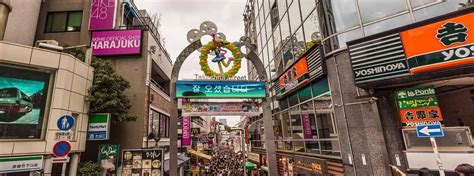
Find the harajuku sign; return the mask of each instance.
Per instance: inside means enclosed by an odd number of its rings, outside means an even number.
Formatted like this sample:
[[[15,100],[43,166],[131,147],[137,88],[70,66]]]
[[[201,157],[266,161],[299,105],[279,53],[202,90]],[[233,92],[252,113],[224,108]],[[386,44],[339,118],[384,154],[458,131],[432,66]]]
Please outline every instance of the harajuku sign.
[[[201,116],[224,115],[243,115],[248,116],[259,115],[259,106],[257,103],[249,102],[193,102],[187,102],[183,104],[183,115],[192,116]]]
[[[95,56],[107,56],[128,55],[137,55],[141,54],[142,34],[142,30],[116,30],[114,31],[93,31],[91,41],[92,54]]]

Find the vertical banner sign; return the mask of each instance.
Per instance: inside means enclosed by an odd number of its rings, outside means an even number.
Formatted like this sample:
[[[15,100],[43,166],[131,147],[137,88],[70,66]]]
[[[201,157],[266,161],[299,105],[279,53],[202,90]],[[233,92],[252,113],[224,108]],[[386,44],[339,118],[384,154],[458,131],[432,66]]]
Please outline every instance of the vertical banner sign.
[[[249,132],[248,128],[243,129],[245,130],[245,144],[249,144]]]
[[[91,114],[89,117],[89,121],[88,130],[87,134],[88,140],[107,140],[109,139],[110,119],[110,114],[106,113],[103,113],[99,114]]]
[[[117,144],[104,144],[99,146],[98,162],[100,163],[101,167],[107,169],[107,173],[115,174],[118,166],[119,153],[119,149]]]
[[[399,109],[400,116],[403,128],[414,128],[418,125],[442,124],[443,119],[440,108],[439,108],[434,88],[430,87],[423,88],[407,89],[396,91],[395,96],[397,101],[397,105]]]
[[[116,0],[92,0],[91,5],[91,9],[89,23],[89,30],[101,30],[114,29],[115,15]]]
[[[182,119],[182,146],[186,146],[190,145],[191,141],[190,132],[191,120],[190,116],[183,116]]]
[[[302,118],[303,122],[303,127],[304,139],[312,139],[312,132],[310,118],[308,114],[303,114]]]

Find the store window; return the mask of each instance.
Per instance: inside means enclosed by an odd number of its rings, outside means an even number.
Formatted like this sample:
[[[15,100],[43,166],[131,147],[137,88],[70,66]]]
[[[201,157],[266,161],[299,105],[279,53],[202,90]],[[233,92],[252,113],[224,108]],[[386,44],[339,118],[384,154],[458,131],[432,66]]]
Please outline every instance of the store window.
[[[50,92],[49,87],[50,87],[51,73],[37,71],[15,67],[0,65],[0,102],[2,102],[0,106],[0,139],[41,139],[44,125],[45,117],[47,117],[46,110]]]
[[[81,30],[82,18],[82,11],[72,11],[70,12],[49,12],[47,16],[46,24],[45,29],[45,33],[58,32],[76,32]]]
[[[326,20],[327,24],[325,24],[329,35],[355,27],[360,25],[359,20],[359,16],[356,10],[355,0],[324,0],[319,2],[325,3],[320,7],[324,6],[325,14],[327,19]]]
[[[378,0],[358,0],[359,4],[360,12],[363,24],[364,23],[365,23],[373,21],[393,15],[401,12],[408,11],[406,0],[386,0],[382,1]]]

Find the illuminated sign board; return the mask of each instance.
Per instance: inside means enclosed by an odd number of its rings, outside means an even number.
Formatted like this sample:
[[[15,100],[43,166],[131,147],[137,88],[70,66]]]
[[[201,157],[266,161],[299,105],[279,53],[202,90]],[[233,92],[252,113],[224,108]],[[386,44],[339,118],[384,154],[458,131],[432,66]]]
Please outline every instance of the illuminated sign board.
[[[114,29],[115,15],[116,0],[92,0],[91,3],[91,7],[89,23],[89,30],[101,30]]]
[[[287,70],[284,74],[280,75],[279,79],[280,87],[280,95],[282,96],[286,95],[298,87],[309,81],[309,75],[307,61],[306,57],[303,57]]]
[[[395,92],[395,97],[397,100],[397,104],[403,128],[413,128],[419,125],[442,124],[443,118],[435,94],[435,89],[431,87],[425,87],[423,88],[416,88],[400,90]]]
[[[264,82],[240,81],[176,81],[176,97],[179,98],[262,98],[266,97],[266,88]]]
[[[116,30],[114,31],[93,31],[91,41],[92,54],[95,56],[107,56],[128,55],[137,55],[141,54],[141,44],[142,30]]]

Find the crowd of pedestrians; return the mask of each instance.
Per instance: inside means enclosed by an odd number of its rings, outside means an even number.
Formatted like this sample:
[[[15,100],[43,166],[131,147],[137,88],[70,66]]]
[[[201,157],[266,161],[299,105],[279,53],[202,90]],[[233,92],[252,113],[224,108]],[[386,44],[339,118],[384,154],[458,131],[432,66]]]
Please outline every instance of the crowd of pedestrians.
[[[234,152],[234,150],[226,144],[227,145],[221,145],[215,149],[215,151],[209,166],[209,171],[212,175],[221,176],[226,176],[243,175],[244,157],[242,152]]]

